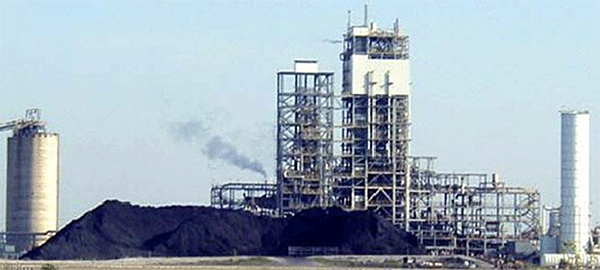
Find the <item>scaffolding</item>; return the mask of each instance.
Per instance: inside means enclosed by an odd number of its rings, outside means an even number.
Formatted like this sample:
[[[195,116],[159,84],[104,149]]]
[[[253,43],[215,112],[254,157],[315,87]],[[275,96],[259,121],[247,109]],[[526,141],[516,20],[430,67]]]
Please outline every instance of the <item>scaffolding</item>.
[[[330,188],[332,176],[333,146],[333,72],[319,72],[315,60],[295,60],[295,71],[281,71],[277,73],[277,178],[279,202],[278,208],[281,216],[292,214],[300,210],[312,207],[325,207],[330,205]]]

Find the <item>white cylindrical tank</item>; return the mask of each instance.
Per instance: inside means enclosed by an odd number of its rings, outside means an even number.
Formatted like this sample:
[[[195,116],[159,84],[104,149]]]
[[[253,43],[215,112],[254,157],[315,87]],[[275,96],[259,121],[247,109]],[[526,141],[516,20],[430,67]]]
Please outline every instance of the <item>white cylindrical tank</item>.
[[[573,243],[578,252],[582,254],[586,250],[590,232],[589,221],[589,211],[590,151],[590,146],[589,142],[590,134],[590,117],[588,111],[563,111],[561,114],[561,199],[560,222],[560,243],[563,252],[571,252],[565,243]]]
[[[7,205],[6,220],[7,244],[14,245],[17,251],[28,250],[41,244],[49,238],[49,234],[41,235],[48,232],[56,231],[58,226],[58,196],[59,138],[57,133],[45,133],[22,134],[16,134],[8,138],[7,181]]]

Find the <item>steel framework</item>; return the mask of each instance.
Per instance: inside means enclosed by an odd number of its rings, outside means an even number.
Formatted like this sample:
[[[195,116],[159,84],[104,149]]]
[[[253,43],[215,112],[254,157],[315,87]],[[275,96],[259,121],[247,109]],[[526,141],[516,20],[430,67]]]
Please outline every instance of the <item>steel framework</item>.
[[[336,204],[350,210],[373,210],[396,225],[403,220],[407,220],[409,200],[408,194],[409,184],[408,148],[409,144],[409,90],[402,85],[408,83],[408,70],[396,71],[408,62],[408,36],[400,35],[397,23],[393,32],[379,30],[372,26],[350,27],[344,38],[344,50],[341,55],[343,70],[342,78],[340,155],[335,157],[336,163],[333,192]],[[402,75],[396,79],[392,73]],[[405,228],[409,225],[404,223]]]
[[[341,95],[333,97],[333,73],[306,69],[277,72],[277,185],[259,186],[229,184],[211,189],[213,205],[229,208],[239,208],[251,204],[247,198],[257,198],[249,192],[262,192],[260,198],[271,198],[277,193],[275,209],[264,213],[287,216],[305,208],[335,205],[348,210],[370,210],[415,235],[429,252],[467,255],[497,253],[510,241],[525,241],[537,246],[540,234],[540,195],[537,190],[518,187],[507,187],[496,174],[474,173],[437,173],[434,168],[435,157],[409,157],[410,132],[408,58],[408,37],[400,34],[397,22],[393,31],[383,31],[373,27],[349,28],[344,38],[344,50],[341,55],[343,70]],[[341,116],[334,127],[333,113]],[[261,208],[268,208],[270,204],[262,204]]]
[[[228,183],[221,185],[216,185],[211,187],[211,206],[224,209],[244,209],[260,215],[272,215],[276,214],[277,201],[276,192],[276,185],[267,183]]]
[[[332,177],[333,145],[333,72],[303,71],[278,71],[277,78],[277,176],[279,203],[278,208],[281,215],[292,214],[302,209],[313,207],[322,207],[330,205],[330,186]]]
[[[509,242],[528,242],[535,246],[539,245],[539,238],[541,234],[540,217],[540,195],[537,190],[519,187],[508,187],[498,179],[498,174],[470,173],[434,173],[433,168],[433,158],[427,158],[427,168],[419,168],[418,164],[422,163],[423,157],[413,159],[411,170],[411,175],[409,231],[414,234],[429,251],[440,253],[474,255],[482,254],[489,255],[491,251],[497,252]]]
[[[18,237],[22,239],[22,241],[26,242],[27,249],[25,250],[29,251],[35,248],[37,242],[44,241],[54,236],[58,231],[47,231],[45,232],[39,232],[35,233],[27,232],[0,232],[0,258],[5,259],[19,259],[23,255],[23,251],[20,251],[15,248],[14,243],[10,243],[9,238],[14,237]]]
[[[362,95],[342,95],[342,105],[341,154],[336,159],[339,163],[335,171],[334,197],[338,205],[350,210],[372,210],[396,224],[406,216],[408,198],[404,196],[408,186],[408,95],[378,95],[374,96]]]

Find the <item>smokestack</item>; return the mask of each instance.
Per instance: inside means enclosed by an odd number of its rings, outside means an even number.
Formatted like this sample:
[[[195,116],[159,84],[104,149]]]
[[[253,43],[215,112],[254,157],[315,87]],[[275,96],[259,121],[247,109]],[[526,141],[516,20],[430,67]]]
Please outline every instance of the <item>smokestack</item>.
[[[561,187],[560,234],[560,244],[562,249],[569,253],[578,252],[583,255],[587,247],[590,229],[589,224],[589,178],[590,169],[589,165],[590,161],[589,147],[590,129],[590,117],[588,111],[561,111]],[[567,245],[564,244],[574,244],[575,251]]]

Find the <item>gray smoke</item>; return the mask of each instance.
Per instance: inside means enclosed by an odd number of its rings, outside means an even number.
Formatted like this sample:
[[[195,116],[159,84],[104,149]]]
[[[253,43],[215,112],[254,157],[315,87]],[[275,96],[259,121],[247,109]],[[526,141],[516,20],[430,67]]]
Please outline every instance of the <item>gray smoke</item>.
[[[235,146],[230,143],[225,141],[220,136],[214,135],[205,143],[202,152],[211,159],[218,159],[224,161],[229,164],[239,168],[256,172],[262,175],[266,178],[266,172],[262,163],[257,160],[249,158],[238,151]],[[210,136],[210,130],[207,125],[200,121],[190,121],[186,122],[171,123],[170,127],[170,131],[176,140],[182,140],[190,143],[196,140],[202,140]]]
[[[194,140],[203,138],[207,136],[208,132],[208,128],[200,121],[187,121],[189,122],[172,123],[170,127],[170,132],[174,135],[176,139],[180,139],[190,143]]]
[[[262,175],[266,178],[266,172],[262,164],[258,161],[254,159],[251,159],[238,152],[238,150],[231,144],[225,141],[219,136],[214,136],[209,139],[204,146],[203,153],[212,159],[219,159],[224,161],[239,168],[244,169],[250,170],[258,173]]]

